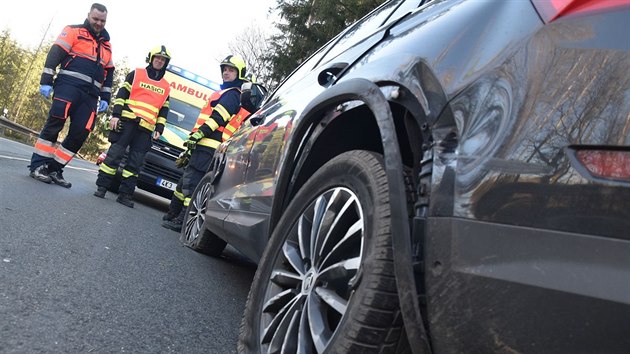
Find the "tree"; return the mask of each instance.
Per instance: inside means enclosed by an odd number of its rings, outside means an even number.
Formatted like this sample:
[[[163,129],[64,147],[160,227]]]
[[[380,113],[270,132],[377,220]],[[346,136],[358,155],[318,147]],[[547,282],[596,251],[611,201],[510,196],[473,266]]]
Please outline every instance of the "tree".
[[[256,75],[256,81],[269,89],[274,88],[278,82],[272,79],[272,70],[271,63],[269,59],[269,54],[271,50],[271,46],[267,39],[267,35],[260,25],[253,23],[242,31],[228,46],[231,52],[242,56],[248,64],[248,71]]]
[[[271,64],[272,72],[271,78],[278,83],[289,74],[303,61],[337,34],[381,4],[384,0],[278,0],[275,10],[279,12],[280,21],[274,24],[278,32],[269,38],[271,50],[267,59]]]

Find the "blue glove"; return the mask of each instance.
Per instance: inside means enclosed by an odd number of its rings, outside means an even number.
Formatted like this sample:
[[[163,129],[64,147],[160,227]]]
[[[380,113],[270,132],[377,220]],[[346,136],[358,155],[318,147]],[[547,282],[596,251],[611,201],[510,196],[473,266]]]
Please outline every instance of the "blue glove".
[[[98,113],[100,113],[106,111],[108,107],[108,103],[106,101],[102,100],[99,103],[98,109]]]
[[[40,89],[39,90],[42,95],[47,98],[50,98],[51,94],[53,90],[52,86],[48,85],[40,85]]]

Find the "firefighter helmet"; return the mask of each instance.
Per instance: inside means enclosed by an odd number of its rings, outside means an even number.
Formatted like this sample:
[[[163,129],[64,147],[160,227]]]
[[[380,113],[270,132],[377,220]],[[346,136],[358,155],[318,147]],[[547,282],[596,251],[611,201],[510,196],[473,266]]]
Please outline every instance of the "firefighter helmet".
[[[220,64],[221,72],[223,72],[223,67],[228,66],[232,67],[236,69],[238,73],[238,79],[242,80],[246,80],[246,76],[247,72],[246,65],[247,67],[245,60],[241,56],[237,55],[228,55]]]
[[[157,46],[152,49],[148,54],[146,58],[146,62],[150,64],[151,64],[155,56],[159,56],[163,57],[167,60],[166,61],[164,66],[166,67],[171,59],[171,55],[164,45],[160,45],[162,46]]]

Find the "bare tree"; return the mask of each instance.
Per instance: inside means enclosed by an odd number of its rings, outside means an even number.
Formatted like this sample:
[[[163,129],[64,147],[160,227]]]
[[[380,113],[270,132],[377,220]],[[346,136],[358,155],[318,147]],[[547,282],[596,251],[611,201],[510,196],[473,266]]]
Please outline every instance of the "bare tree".
[[[256,76],[256,81],[269,89],[273,89],[278,84],[272,78],[272,68],[269,53],[271,49],[268,38],[268,35],[262,27],[256,23],[252,23],[241,32],[228,46],[231,52],[242,56],[248,64],[248,71],[252,73]]]

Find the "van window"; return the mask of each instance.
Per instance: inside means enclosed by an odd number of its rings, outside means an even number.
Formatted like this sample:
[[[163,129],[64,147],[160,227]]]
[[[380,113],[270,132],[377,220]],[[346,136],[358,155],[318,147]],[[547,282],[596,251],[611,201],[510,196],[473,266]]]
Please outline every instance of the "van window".
[[[201,109],[197,107],[179,100],[171,97],[169,101],[170,101],[170,107],[169,112],[167,118],[167,123],[177,126],[184,129],[188,131],[192,130],[194,126]]]

